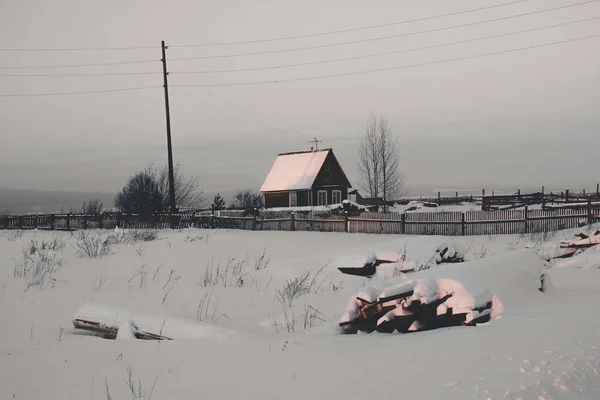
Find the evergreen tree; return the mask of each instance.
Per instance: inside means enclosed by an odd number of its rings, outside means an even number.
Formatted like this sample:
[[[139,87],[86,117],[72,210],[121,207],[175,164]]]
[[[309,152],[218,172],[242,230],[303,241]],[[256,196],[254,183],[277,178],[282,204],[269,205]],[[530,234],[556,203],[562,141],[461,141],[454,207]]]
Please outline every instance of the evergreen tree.
[[[217,210],[221,210],[225,209],[226,204],[225,201],[220,194],[218,194],[214,197],[213,201],[214,209]]]

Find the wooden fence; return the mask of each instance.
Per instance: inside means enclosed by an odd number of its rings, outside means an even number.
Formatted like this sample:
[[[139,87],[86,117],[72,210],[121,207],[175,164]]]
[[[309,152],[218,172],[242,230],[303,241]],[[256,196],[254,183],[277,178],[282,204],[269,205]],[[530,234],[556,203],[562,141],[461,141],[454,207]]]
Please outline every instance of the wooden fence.
[[[600,220],[600,204],[588,202],[584,207],[531,210],[527,208],[491,211],[439,212],[374,213],[365,212],[353,214],[271,212],[261,213],[257,216],[226,216],[190,212],[173,214],[161,213],[145,216],[121,213],[36,215],[0,216],[0,229],[31,229],[62,230],[132,228],[141,229],[162,229],[171,228],[178,229],[191,227],[211,229],[341,232],[379,234],[438,235],[449,236],[511,234],[559,230],[584,226]]]

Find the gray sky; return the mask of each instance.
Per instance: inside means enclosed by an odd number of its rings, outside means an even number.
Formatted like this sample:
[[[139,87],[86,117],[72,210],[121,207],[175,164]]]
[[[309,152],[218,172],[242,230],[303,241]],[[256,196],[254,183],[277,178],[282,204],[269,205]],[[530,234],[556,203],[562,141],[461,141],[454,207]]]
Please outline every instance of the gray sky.
[[[213,47],[173,48],[168,50],[174,155],[186,172],[199,175],[207,192],[258,189],[278,152],[306,149],[315,135],[334,150],[354,186],[359,186],[355,167],[357,147],[370,111],[387,116],[401,143],[401,161],[411,192],[476,188],[594,188],[600,177],[594,165],[600,148],[598,106],[600,99],[600,38],[494,56],[392,71],[316,80],[247,86],[188,88],[174,86],[281,80],[418,64],[600,34],[600,19],[577,24],[484,41],[366,59],[281,69],[213,74],[175,74],[179,71],[215,70],[260,67],[328,60],[429,46],[600,16],[600,2],[481,25],[350,45],[264,55],[183,61],[177,57],[196,57],[276,50],[366,39],[446,27],[576,3],[584,0],[531,0],[519,4],[460,15],[362,31],[284,41]],[[51,48],[156,46],[150,49],[106,51],[74,51],[0,52],[0,66],[55,65],[157,59],[151,63],[83,68],[16,70],[2,69],[0,73],[160,72],[160,40],[173,46],[294,36],[380,24],[461,11],[506,2],[510,0],[328,1],[129,1],[106,0],[101,2],[0,0],[0,46],[4,48]],[[163,163],[166,159],[162,76],[152,75],[65,77],[0,77],[0,94],[83,91],[144,86],[158,87],[141,91],[45,97],[0,97],[0,187],[85,191],[117,192],[128,176],[152,162]]]

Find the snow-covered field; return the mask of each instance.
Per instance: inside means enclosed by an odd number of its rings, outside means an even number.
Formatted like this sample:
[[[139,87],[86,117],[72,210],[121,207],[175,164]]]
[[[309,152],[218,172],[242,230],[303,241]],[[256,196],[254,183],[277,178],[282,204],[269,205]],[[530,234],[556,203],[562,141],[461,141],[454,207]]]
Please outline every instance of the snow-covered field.
[[[546,234],[449,238],[301,232],[214,231],[190,229],[179,231],[159,231],[157,239],[141,243],[127,233],[87,232],[84,240],[106,254],[91,258],[82,256],[80,233],[22,232],[0,232],[0,399],[209,399],[532,399],[600,399],[600,272],[596,253],[583,253],[574,263],[549,263],[540,258],[561,240],[572,239],[577,230]],[[386,282],[343,274],[336,269],[350,260],[380,252],[405,254],[404,260],[430,269],[406,276],[410,278],[451,278],[462,282],[467,290],[486,291],[497,296],[503,305],[499,318],[475,327],[462,326],[408,334],[361,333],[354,335],[342,334],[338,325],[354,295],[370,286],[385,286]],[[121,331],[116,341],[73,328],[74,315],[99,312],[120,319]],[[449,241],[465,255],[465,264],[433,264],[437,247]],[[134,340],[130,325],[151,324],[162,320],[161,333],[175,340]],[[289,282],[304,278],[305,285],[291,295]],[[545,292],[539,291],[541,273],[548,273]],[[112,237],[105,247],[95,237],[105,238]]]

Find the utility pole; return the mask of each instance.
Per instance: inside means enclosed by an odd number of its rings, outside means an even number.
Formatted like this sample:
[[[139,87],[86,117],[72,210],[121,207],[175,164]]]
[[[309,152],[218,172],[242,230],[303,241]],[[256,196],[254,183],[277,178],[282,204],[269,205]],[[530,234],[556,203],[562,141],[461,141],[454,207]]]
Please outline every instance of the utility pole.
[[[169,198],[170,210],[173,213],[177,211],[174,186],[174,172],[172,151],[171,134],[170,114],[168,90],[166,49],[165,42],[161,42],[162,53],[163,75],[166,118],[167,139],[168,161]]]

